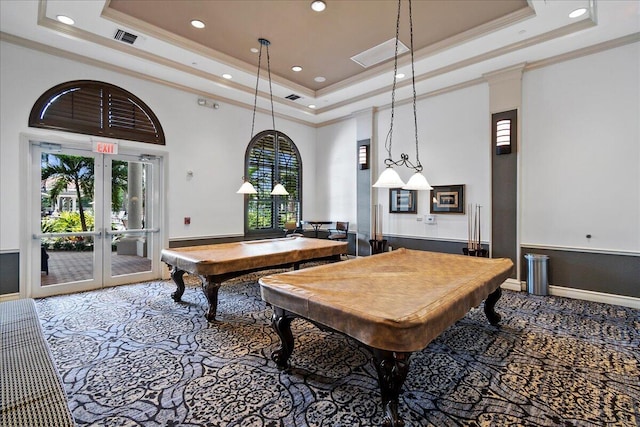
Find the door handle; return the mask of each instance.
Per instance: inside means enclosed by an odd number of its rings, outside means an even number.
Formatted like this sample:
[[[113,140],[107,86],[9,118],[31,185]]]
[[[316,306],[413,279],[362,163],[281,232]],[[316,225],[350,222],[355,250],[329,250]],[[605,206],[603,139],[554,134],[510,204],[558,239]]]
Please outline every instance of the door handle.
[[[90,232],[71,232],[49,233],[34,233],[32,237],[34,239],[50,238],[63,237],[69,237],[82,236],[80,237],[89,236],[93,236],[102,237],[102,231],[92,231]]]

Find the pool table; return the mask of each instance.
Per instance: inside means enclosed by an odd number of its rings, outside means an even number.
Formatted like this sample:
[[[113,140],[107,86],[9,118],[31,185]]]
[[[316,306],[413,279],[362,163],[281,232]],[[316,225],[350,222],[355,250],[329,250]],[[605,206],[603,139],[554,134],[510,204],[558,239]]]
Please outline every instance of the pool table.
[[[284,238],[256,240],[168,249],[163,249],[161,253],[161,261],[165,262],[171,270],[171,276],[177,287],[171,297],[176,301],[180,301],[185,289],[183,278],[184,272],[200,276],[204,293],[210,304],[205,317],[210,321],[215,321],[218,299],[218,292],[222,282],[248,273],[271,268],[293,268],[297,270],[301,263],[317,260],[329,259],[340,260],[341,255],[347,254],[347,243],[318,239],[293,236]]]
[[[335,264],[266,276],[259,280],[262,299],[273,306],[272,325],[281,340],[281,346],[272,353],[271,357],[281,369],[289,369],[288,360],[293,351],[294,341],[290,326],[292,320],[297,317],[306,319],[319,326],[348,335],[368,347],[372,351],[379,382],[385,419],[383,426],[400,426],[405,425],[398,412],[398,398],[409,369],[409,360],[412,353],[423,349],[435,338],[484,300],[484,311],[491,324],[498,324],[500,317],[493,308],[501,295],[500,286],[509,276],[514,264],[508,259],[493,259],[402,249],[350,260]]]

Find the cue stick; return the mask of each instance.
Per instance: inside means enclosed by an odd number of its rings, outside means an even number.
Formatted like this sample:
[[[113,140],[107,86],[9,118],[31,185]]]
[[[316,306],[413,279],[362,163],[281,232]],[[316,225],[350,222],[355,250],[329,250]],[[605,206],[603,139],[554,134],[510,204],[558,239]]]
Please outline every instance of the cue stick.
[[[474,248],[477,252],[477,239],[476,241],[478,230],[478,206],[476,203],[475,208],[474,227]]]
[[[470,202],[468,205],[468,237],[467,246],[468,250],[471,250],[471,238],[472,240],[471,234],[471,230],[472,212],[472,205]]]
[[[482,248],[481,247],[481,205],[478,205],[478,250],[479,252]]]

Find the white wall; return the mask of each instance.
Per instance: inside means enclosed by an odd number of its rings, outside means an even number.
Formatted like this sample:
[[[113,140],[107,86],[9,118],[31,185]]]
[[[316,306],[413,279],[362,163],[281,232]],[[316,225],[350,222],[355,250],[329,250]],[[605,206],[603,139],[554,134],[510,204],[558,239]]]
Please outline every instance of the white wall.
[[[519,149],[520,162],[521,242],[525,244],[631,251],[640,251],[640,44],[635,44],[526,72],[523,78],[522,136]],[[251,110],[223,104],[218,111],[197,106],[197,96],[139,79],[0,42],[0,250],[16,250],[19,246],[20,196],[16,191],[19,174],[19,133],[46,135],[52,132],[27,128],[28,114],[35,100],[51,86],[74,79],[93,79],[115,84],[139,96],[157,114],[167,136],[168,168],[168,233],[170,238],[243,234],[243,198],[235,194],[241,179],[246,146],[250,136]],[[482,84],[418,102],[420,149],[425,174],[432,185],[466,184],[467,202],[483,205],[483,218],[490,218],[490,195],[489,100],[488,85]],[[303,157],[304,217],[356,220],[356,120],[350,119],[317,129],[277,118],[277,127],[294,140]],[[383,230],[386,234],[466,240],[467,221],[464,215],[437,215],[436,227],[416,221],[416,215],[388,214],[388,190],[376,190],[384,211]],[[396,107],[393,154],[396,159],[402,151],[415,158],[411,104]],[[385,157],[384,140],[389,124],[389,109],[376,113],[375,135],[378,163],[372,170],[375,179]],[[419,193],[419,216],[429,213],[428,195]],[[270,127],[268,117],[258,114],[256,130]],[[483,222],[482,236],[489,236],[489,220]],[[183,216],[191,216],[191,226],[182,225]],[[410,174],[407,169],[400,174],[406,181]],[[193,179],[187,180],[187,169],[194,172]]]
[[[489,238],[490,199],[490,169],[491,165],[489,95],[488,85],[481,84],[419,101],[417,106],[420,159],[424,168],[423,173],[431,185],[465,185],[465,202],[482,205],[482,235]],[[430,193],[425,191],[418,191],[418,214],[389,214],[389,189],[374,189],[378,194],[378,200],[382,207],[383,234],[467,241],[467,210],[465,205],[465,214],[436,214],[436,225],[428,225],[424,219],[430,210]],[[406,104],[395,108],[392,154],[394,160],[399,160],[401,152],[408,154],[411,161],[415,163],[416,157],[412,104]],[[373,172],[375,181],[384,164],[387,154],[384,146],[390,123],[390,109],[385,109],[378,114],[377,131],[378,138],[377,167]],[[395,168],[406,183],[413,172],[407,168]]]
[[[521,228],[522,243],[566,247],[640,252],[640,42],[630,45],[527,72],[523,80],[523,96],[521,158]]]
[[[167,143],[165,147],[146,144],[123,142],[124,145],[166,150],[168,157],[167,196],[168,238],[238,235],[243,235],[243,197],[234,193],[241,184],[246,146],[250,140],[251,110],[222,103],[218,110],[198,106],[196,95],[121,74],[24,48],[1,41],[0,50],[0,116],[2,125],[0,131],[0,250],[15,251],[20,247],[20,196],[17,192],[19,176],[19,139],[21,133],[41,135],[43,140],[49,135],[65,135],[90,145],[89,137],[28,128],[28,117],[32,106],[39,96],[51,87],[70,80],[87,79],[102,81],[116,85],[135,94],[152,109],[163,126]],[[316,187],[315,179],[316,129],[277,118],[275,125],[293,140],[300,151],[303,160],[304,210],[313,212],[315,208],[313,193]],[[270,117],[259,113],[256,119],[256,132],[272,127]],[[191,216],[191,226],[183,225],[183,216]],[[193,179],[187,179],[187,170],[193,171]]]
[[[357,200],[357,148],[356,144],[357,132],[355,119],[349,119],[327,126],[321,127],[317,131],[316,162],[317,167],[316,187],[314,193],[306,193],[306,197],[314,197],[316,201],[316,209],[304,212],[304,219],[311,219],[338,221],[350,221],[349,230],[355,230],[357,216],[356,212]]]

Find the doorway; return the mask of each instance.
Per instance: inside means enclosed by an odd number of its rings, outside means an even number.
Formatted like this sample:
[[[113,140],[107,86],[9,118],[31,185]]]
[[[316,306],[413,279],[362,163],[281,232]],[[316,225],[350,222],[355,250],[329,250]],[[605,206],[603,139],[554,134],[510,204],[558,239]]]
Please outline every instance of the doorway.
[[[138,153],[106,154],[50,143],[30,142],[31,205],[29,222],[32,236],[29,260],[31,296],[42,297],[156,279],[160,276],[160,246],[162,158]]]

